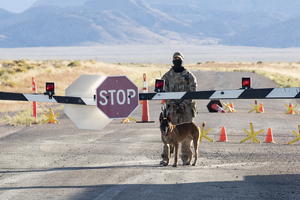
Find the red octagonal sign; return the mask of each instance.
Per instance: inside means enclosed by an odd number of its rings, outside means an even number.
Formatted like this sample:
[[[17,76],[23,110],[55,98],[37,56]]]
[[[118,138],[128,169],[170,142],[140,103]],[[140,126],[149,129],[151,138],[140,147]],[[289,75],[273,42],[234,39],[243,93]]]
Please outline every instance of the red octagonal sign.
[[[100,85],[96,90],[96,95],[97,107],[103,112],[110,118],[125,118],[129,116],[135,109],[138,105],[139,99],[137,86],[132,82],[125,76],[115,76],[111,77],[107,77]]]

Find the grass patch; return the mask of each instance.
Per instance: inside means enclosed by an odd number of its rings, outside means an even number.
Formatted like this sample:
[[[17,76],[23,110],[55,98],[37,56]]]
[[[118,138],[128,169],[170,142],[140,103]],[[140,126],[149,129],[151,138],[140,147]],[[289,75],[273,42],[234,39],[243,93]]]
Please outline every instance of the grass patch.
[[[284,75],[276,73],[272,73],[263,71],[255,71],[255,73],[262,75],[268,78],[273,81],[281,87],[299,87],[300,85],[300,80],[296,78],[289,76]]]
[[[31,81],[32,77],[35,77],[37,83],[38,93],[44,92],[45,82],[56,82],[56,95],[61,95],[62,97],[65,93],[65,89],[82,74],[87,74],[107,76],[125,75],[137,85],[140,90],[143,86],[143,73],[147,73],[147,80],[149,86],[153,85],[156,78],[159,78],[169,69],[170,65],[148,64],[126,63],[120,63],[116,64],[99,62],[100,61],[90,60],[73,61],[67,60],[47,60],[43,61],[25,60],[20,60],[16,61],[10,60],[0,60],[0,91],[23,93],[32,93],[32,88]],[[26,110],[26,106],[20,107],[15,105],[21,105],[21,102],[13,102],[9,103],[1,101],[0,106],[0,112],[15,112],[25,108]]]
[[[37,116],[38,116],[36,120],[32,115],[32,110],[30,109],[25,110],[17,112],[11,115],[6,114],[2,119],[1,121],[8,124],[12,126],[19,126],[21,125],[30,126],[33,124],[42,124],[47,123],[47,118],[46,113],[49,112],[48,109],[44,108],[40,108],[38,113]]]
[[[70,67],[77,67],[81,66],[81,62],[79,61],[74,61],[70,62],[67,66]]]
[[[250,72],[258,74],[264,76],[269,79],[275,82],[280,87],[300,87],[300,79],[298,78],[300,74],[300,65],[297,63],[266,63],[259,61],[255,63],[238,62],[226,63],[215,63],[207,62],[200,65],[199,64],[195,65],[188,66],[193,69],[201,70],[206,71],[217,71],[238,72]]]
[[[89,74],[107,76],[125,75],[137,85],[140,90],[143,86],[143,73],[147,73],[147,82],[149,86],[153,86],[156,78],[161,78],[164,73],[170,69],[170,64],[136,63],[118,63],[114,64],[110,63],[105,63],[93,60],[82,60],[78,61],[68,60],[47,60],[43,61],[25,60],[0,60],[0,91],[27,93],[31,93],[32,91],[31,79],[35,76],[38,87],[38,92],[40,93],[44,92],[45,82],[56,82],[56,95],[65,95],[65,89],[82,74]],[[280,86],[283,87],[300,87],[300,81],[298,77],[300,77],[300,63],[284,63],[280,62],[272,63],[263,62],[259,61],[255,62],[222,62],[209,61],[205,62],[199,62],[196,64],[192,64],[186,65],[187,68],[192,70],[213,71],[244,71],[256,73],[264,76],[272,80]],[[26,109],[28,104],[21,102],[9,102],[1,101],[0,106],[0,112],[14,112]]]
[[[76,79],[83,74],[96,74],[106,76],[124,75],[129,77],[138,87],[142,87],[143,73],[146,73],[149,81],[149,85],[153,85],[154,81],[150,82],[161,75],[171,67],[169,66],[165,68],[166,65],[150,64],[124,63],[116,63],[118,64],[107,63],[91,60],[72,61],[68,60],[57,60],[35,61],[34,60],[4,61],[0,61],[0,91],[31,93],[31,78],[35,77],[38,84],[38,88],[43,88],[46,82],[52,81],[56,83],[56,95],[63,95],[66,88]]]

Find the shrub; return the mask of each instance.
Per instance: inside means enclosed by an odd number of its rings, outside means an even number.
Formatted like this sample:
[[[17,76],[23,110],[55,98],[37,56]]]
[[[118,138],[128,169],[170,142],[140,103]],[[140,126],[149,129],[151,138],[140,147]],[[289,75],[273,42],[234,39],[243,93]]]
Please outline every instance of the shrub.
[[[14,63],[12,62],[7,61],[5,62],[1,65],[5,68],[9,68],[14,66]]]
[[[70,62],[67,66],[70,67],[77,67],[81,65],[80,61],[74,61]]]
[[[16,73],[25,72],[27,71],[27,68],[26,67],[22,67],[21,66],[17,67],[13,68],[13,69]]]
[[[27,65],[26,61],[24,60],[15,60],[14,63],[18,66],[22,66]]]
[[[10,74],[15,74],[16,72],[13,68],[9,68],[8,70],[7,68],[7,73]]]
[[[16,82],[15,82],[11,80],[7,80],[9,81],[2,82],[1,86],[2,85],[8,87],[15,87],[17,85]]]
[[[30,65],[26,65],[26,69],[29,70],[34,69],[34,66]]]

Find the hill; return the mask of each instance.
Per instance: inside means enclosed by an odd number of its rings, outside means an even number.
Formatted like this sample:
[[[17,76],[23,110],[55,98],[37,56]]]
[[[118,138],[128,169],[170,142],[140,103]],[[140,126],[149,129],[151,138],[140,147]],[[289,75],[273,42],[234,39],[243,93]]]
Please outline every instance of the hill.
[[[7,18],[12,17],[13,14],[3,9],[0,9],[0,20],[7,19]]]
[[[141,0],[112,0],[108,1],[88,0],[74,0],[60,1],[38,0],[33,7],[20,14],[13,14],[0,10],[0,47],[29,47],[52,46],[74,46],[104,44],[167,44],[171,43],[202,44],[220,44],[246,46],[283,47],[295,47],[300,46],[299,34],[297,28],[297,20],[300,16],[297,12],[300,8],[300,2],[289,0],[262,1],[258,0],[245,0],[237,2],[229,0],[218,0],[204,1],[188,0],[184,2],[177,0],[170,2],[159,0],[148,2]]]

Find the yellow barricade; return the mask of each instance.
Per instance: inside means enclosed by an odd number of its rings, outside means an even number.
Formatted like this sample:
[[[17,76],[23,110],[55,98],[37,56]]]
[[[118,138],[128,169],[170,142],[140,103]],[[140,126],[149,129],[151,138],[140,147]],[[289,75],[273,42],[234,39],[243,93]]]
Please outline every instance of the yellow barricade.
[[[253,123],[250,123],[250,131],[249,131],[245,129],[244,130],[243,128],[244,132],[249,136],[244,139],[240,141],[242,142],[239,143],[243,143],[247,141],[247,140],[251,140],[252,138],[252,142],[255,143],[260,143],[260,140],[257,139],[256,136],[261,133],[265,131],[262,129],[256,132],[255,132],[253,127]]]
[[[46,114],[44,115],[48,118],[45,120],[44,121],[45,123],[56,124],[58,123],[57,117],[59,116],[59,113],[54,113],[53,109],[49,108],[49,112]]]
[[[206,135],[212,130],[211,128],[205,129],[205,125],[207,124],[203,123],[201,127],[200,126],[198,127],[200,132],[200,142],[202,142],[202,138],[204,138],[210,142],[214,142],[212,141],[214,140]]]
[[[296,139],[293,140],[288,143],[288,144],[292,144],[300,140],[300,125],[298,125],[298,132],[294,131],[293,130],[293,134],[297,135],[296,136]]]

